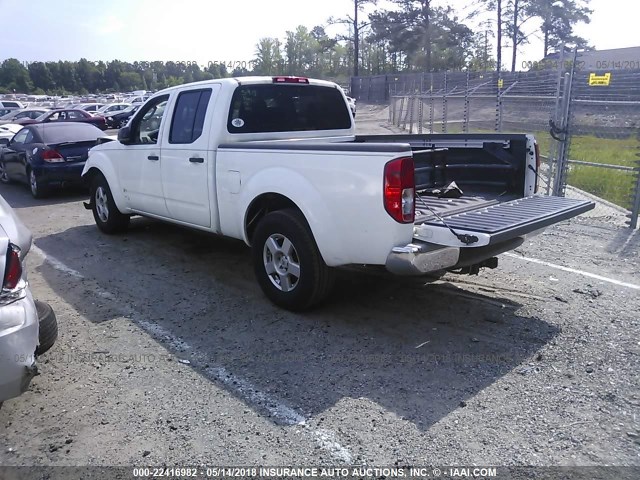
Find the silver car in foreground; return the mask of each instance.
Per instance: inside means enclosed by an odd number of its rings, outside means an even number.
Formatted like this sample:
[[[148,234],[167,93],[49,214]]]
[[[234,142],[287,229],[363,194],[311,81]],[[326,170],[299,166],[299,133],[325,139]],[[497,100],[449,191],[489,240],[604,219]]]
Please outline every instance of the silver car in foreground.
[[[2,287],[0,291],[0,404],[5,400],[18,396],[27,389],[32,378],[37,373],[36,355],[42,353],[51,347],[57,337],[57,323],[54,313],[46,303],[34,302],[23,267],[23,263],[32,243],[32,234],[17,217],[6,201],[0,195],[0,271],[2,275]]]

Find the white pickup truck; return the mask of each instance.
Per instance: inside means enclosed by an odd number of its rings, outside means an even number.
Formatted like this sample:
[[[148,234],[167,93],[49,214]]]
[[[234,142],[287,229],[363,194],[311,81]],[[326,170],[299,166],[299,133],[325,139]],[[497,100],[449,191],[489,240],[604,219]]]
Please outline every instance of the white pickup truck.
[[[482,267],[496,267],[496,255],[518,247],[526,237],[550,225],[592,209],[593,203],[565,198],[536,196],[539,157],[533,136],[523,134],[355,136],[354,121],[343,91],[334,83],[298,77],[250,77],[199,82],[166,89],[152,96],[118,134],[118,139],[92,148],[82,174],[90,187],[90,202],[84,205],[92,211],[98,228],[108,234],[125,231],[131,215],[141,215],[243,240],[251,247],[256,278],[267,297],[279,306],[293,310],[309,308],[325,298],[331,287],[334,267],[383,266],[391,273],[402,275],[440,275],[447,271],[475,273]]]

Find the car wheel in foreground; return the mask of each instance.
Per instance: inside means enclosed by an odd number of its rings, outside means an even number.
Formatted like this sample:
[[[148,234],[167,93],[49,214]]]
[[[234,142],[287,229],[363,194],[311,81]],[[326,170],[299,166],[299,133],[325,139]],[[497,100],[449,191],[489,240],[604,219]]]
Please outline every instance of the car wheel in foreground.
[[[58,328],[56,316],[49,304],[36,300],[35,303],[39,321],[39,345],[36,350],[36,354],[40,355],[48,351],[54,344],[58,336]]]
[[[312,234],[304,218],[296,209],[286,209],[267,214],[257,226],[252,243],[252,253],[255,274],[259,284],[265,294],[273,303],[288,310],[297,311],[308,309],[316,305],[326,298],[333,284],[333,272],[325,263],[318,249]]]
[[[105,233],[111,234],[125,231],[129,225],[130,217],[120,212],[114,202],[110,188],[105,178],[101,175],[97,175],[92,182],[91,191],[91,203],[94,219],[99,229]]]
[[[41,181],[39,181],[34,171],[30,169],[28,173],[30,192],[34,198],[44,198],[48,193],[47,187],[43,185]]]

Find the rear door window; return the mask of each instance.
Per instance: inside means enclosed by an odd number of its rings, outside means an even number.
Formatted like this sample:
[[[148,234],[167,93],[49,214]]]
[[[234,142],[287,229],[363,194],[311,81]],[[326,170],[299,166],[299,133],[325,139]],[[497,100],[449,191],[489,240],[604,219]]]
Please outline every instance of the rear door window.
[[[205,89],[201,90],[192,90],[180,93],[176,102],[176,106],[174,110],[169,138],[169,143],[174,144],[188,144],[192,143],[200,137],[202,133],[207,108],[211,95],[211,89]]]
[[[312,85],[288,85],[260,84],[258,85],[241,85],[234,92],[227,126],[229,133],[247,133],[350,129],[351,119],[346,102],[338,88]]]

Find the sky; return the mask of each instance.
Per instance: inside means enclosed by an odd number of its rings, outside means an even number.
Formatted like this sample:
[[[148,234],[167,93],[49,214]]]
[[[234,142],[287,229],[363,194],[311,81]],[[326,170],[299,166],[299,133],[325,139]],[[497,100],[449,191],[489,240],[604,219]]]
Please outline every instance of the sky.
[[[260,37],[277,37],[283,39],[287,30],[294,30],[298,25],[313,26],[326,24],[328,17],[343,17],[352,12],[353,0],[111,0],[104,2],[93,0],[0,0],[0,16],[3,20],[0,30],[0,62],[6,58],[16,58],[23,61],[78,60],[85,57],[89,60],[191,61],[206,66],[210,62],[247,62],[254,58],[255,46]],[[638,23],[640,16],[640,2],[636,0],[591,0],[590,5],[594,11],[591,24],[577,26],[576,33],[586,38],[598,49],[640,46]],[[530,44],[520,49],[518,62],[541,60],[542,41],[533,34]],[[477,0],[436,0],[436,4],[453,6],[463,15]],[[327,28],[329,35],[341,33],[341,26],[334,25]],[[506,47],[503,53],[505,64],[510,63],[510,51]]]

